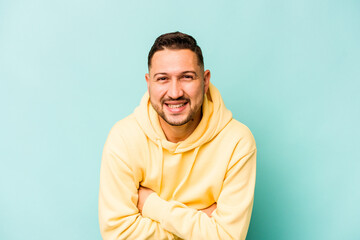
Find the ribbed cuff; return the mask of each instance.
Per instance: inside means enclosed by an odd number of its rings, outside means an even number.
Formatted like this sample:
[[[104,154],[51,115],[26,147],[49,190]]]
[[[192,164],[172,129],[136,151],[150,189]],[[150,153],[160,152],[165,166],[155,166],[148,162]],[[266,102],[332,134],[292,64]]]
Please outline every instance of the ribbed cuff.
[[[143,217],[147,217],[160,223],[161,223],[165,216],[170,206],[170,203],[162,199],[154,192],[155,193],[150,194],[146,200],[143,207],[142,213]]]

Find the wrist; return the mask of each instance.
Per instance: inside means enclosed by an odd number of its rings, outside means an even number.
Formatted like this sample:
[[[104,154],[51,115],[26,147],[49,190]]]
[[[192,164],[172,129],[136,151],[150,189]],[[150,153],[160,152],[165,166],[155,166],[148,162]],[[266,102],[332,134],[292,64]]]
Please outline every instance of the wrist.
[[[142,215],[145,217],[149,218],[160,223],[161,223],[164,218],[165,215],[168,210],[169,206],[169,202],[166,201],[162,199],[154,192],[154,193],[149,195],[145,203],[144,203]]]

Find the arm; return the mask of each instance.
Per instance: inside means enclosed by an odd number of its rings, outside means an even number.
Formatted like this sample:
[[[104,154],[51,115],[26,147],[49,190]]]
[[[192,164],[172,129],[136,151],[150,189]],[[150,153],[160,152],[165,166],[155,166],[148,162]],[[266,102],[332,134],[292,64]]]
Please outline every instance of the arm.
[[[139,212],[137,207],[138,195],[138,182],[127,155],[125,145],[120,136],[110,133],[104,148],[100,176],[99,205],[99,220],[101,233],[104,240],[131,239],[174,239],[173,235],[162,228],[159,223],[147,218],[142,217]]]
[[[245,239],[249,224],[251,215],[253,200],[255,181],[256,155],[256,150],[254,150],[244,156],[235,156],[230,163],[223,183],[223,187],[217,202],[217,207],[210,219],[206,213],[192,209],[179,202],[173,201],[166,201],[162,199],[155,193],[151,193],[147,198],[144,204],[142,212],[143,216],[157,221],[166,230],[184,239]]]
[[[142,213],[143,206],[147,198],[150,194],[154,193],[154,191],[148,188],[140,186],[139,188],[138,195],[138,199],[137,208],[138,208],[140,213]],[[201,211],[205,213],[210,218],[213,212],[217,207],[217,205],[218,204],[214,203],[208,207],[203,209],[198,209]]]
[[[203,209],[198,209],[201,211],[205,213],[205,215],[206,213],[208,217],[211,217],[213,212],[215,211],[217,207],[217,203],[214,203],[208,207]]]

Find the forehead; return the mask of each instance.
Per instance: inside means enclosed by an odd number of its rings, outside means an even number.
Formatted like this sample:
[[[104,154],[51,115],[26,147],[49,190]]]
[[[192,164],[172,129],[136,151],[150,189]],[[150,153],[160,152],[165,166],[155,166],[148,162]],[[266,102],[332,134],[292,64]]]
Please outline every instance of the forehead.
[[[180,71],[180,72],[185,71],[197,71],[201,68],[198,65],[197,58],[196,54],[192,51],[188,49],[163,49],[165,50],[158,51],[152,56],[150,71],[155,74],[158,72],[163,72],[170,73]]]

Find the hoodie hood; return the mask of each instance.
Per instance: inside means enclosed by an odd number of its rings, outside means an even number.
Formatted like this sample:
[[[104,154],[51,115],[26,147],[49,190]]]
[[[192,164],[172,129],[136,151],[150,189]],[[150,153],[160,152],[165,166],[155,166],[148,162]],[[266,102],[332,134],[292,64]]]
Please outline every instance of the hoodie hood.
[[[218,90],[210,82],[208,92],[204,96],[204,100],[202,108],[203,115],[199,124],[192,134],[186,140],[174,143],[167,140],[159,122],[158,115],[154,108],[151,105],[148,92],[145,93],[139,106],[134,110],[135,117],[140,127],[147,137],[157,145],[168,150],[169,152],[180,153],[188,151],[198,147],[212,140],[232,119],[232,113],[226,108]]]

